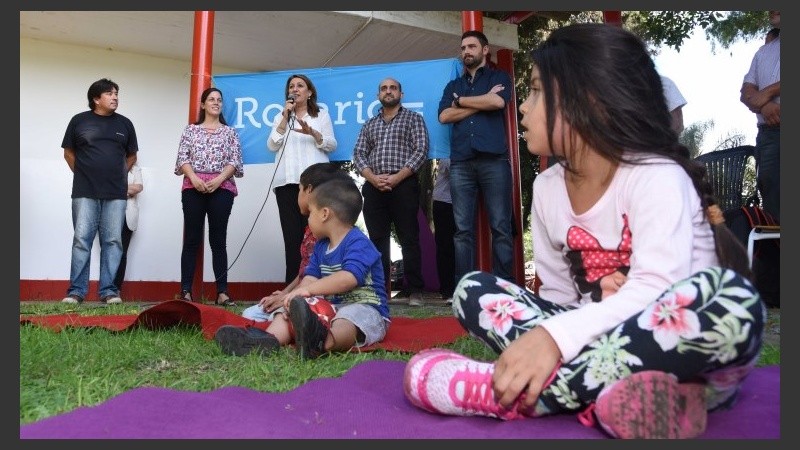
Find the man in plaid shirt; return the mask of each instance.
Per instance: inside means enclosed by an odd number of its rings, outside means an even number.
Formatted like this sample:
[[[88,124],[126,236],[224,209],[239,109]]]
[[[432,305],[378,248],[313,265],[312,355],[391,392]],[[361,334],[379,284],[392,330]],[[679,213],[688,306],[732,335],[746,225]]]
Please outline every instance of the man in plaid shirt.
[[[394,225],[402,252],[405,277],[408,284],[409,305],[421,307],[424,284],[421,271],[421,256],[418,219],[419,203],[419,186],[417,172],[426,160],[429,147],[429,133],[421,115],[402,106],[401,101],[403,94],[400,82],[391,78],[386,78],[379,83],[377,96],[382,106],[378,114],[367,121],[361,129],[354,150],[354,164],[366,181],[362,187],[364,220],[370,239],[381,253],[385,279],[390,280],[390,248],[391,226]]]

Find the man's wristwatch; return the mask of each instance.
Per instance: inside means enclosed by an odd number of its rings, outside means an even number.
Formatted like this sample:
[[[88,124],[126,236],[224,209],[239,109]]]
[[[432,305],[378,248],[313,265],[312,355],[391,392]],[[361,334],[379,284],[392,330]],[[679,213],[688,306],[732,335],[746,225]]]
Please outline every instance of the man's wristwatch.
[[[460,97],[456,97],[454,101],[455,106],[460,108],[461,107],[460,102]]]

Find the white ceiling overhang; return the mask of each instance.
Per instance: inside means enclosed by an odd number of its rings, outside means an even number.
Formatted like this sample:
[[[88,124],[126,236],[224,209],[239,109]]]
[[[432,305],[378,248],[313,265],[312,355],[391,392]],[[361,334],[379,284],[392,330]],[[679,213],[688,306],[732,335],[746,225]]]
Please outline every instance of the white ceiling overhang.
[[[215,11],[212,65],[252,72],[361,65],[458,57],[462,28],[461,11]],[[194,11],[20,11],[20,38],[25,38],[101,48],[111,51],[129,52],[173,59],[191,61],[194,30]],[[493,54],[500,49],[518,50],[517,26],[483,17],[483,31],[488,37]]]

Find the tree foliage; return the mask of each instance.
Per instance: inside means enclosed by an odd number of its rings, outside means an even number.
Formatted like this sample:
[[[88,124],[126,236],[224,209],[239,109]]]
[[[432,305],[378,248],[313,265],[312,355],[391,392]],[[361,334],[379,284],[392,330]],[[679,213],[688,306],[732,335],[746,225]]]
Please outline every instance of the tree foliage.
[[[714,126],[714,119],[710,119],[706,121],[695,122],[686,126],[679,138],[680,143],[687,147],[690,151],[691,158],[694,158],[700,154],[702,144],[707,134]]]
[[[623,14],[623,22],[627,28],[641,37],[652,47],[668,46],[678,50],[691,33],[695,27],[708,28],[710,24],[718,22],[722,17],[722,13],[714,11],[631,11]]]
[[[622,14],[624,26],[641,37],[652,48],[667,46],[679,51],[682,44],[697,26],[705,30],[706,38],[712,43],[712,52],[718,45],[727,50],[731,44],[740,40],[747,41],[755,38],[760,40],[770,28],[767,11],[630,11]]]

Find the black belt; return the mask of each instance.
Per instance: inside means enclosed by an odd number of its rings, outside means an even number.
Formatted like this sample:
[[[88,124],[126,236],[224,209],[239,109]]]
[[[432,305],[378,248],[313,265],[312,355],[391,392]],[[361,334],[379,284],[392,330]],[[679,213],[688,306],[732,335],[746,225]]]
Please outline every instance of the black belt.
[[[762,124],[758,124],[758,129],[771,130],[780,130],[780,125],[774,125]]]

